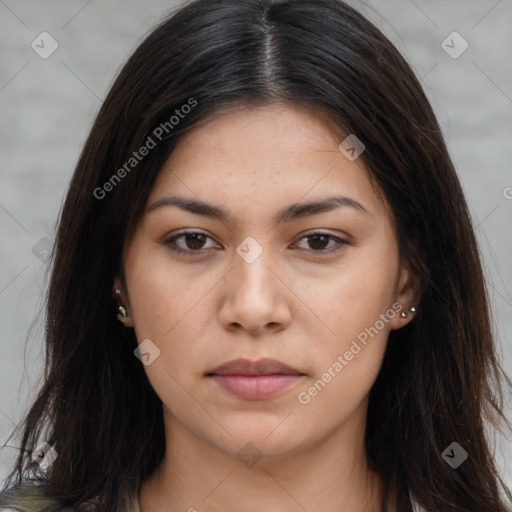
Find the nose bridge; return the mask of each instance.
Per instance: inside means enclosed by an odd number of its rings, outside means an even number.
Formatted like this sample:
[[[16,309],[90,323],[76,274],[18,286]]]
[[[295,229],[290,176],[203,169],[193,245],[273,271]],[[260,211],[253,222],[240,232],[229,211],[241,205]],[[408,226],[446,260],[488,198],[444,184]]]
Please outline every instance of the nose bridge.
[[[280,274],[276,266],[276,259],[269,244],[258,242],[255,238],[247,237],[237,246],[233,264],[234,268],[229,274],[230,283],[227,287],[227,295],[220,314],[222,322],[226,325],[236,324],[250,331],[257,331],[268,325],[286,324],[289,320],[290,314],[284,302],[283,286],[273,273]]]
[[[267,293],[272,286],[272,282],[275,278],[269,268],[275,267],[275,258],[272,252],[271,244],[266,240],[260,238],[260,242],[251,236],[248,236],[237,246],[236,251],[237,255],[235,259],[235,272],[240,282],[241,286],[244,286],[248,292],[263,295]]]

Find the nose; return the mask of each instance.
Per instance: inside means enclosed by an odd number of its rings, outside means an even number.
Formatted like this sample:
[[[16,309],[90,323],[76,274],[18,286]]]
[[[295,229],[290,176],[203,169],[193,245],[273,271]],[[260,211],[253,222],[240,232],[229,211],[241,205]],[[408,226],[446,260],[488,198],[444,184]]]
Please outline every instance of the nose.
[[[244,330],[252,334],[261,334],[267,331],[276,332],[285,328],[290,324],[292,316],[290,300],[293,295],[286,282],[286,277],[281,275],[275,261],[271,256],[270,249],[265,248],[255,261],[249,263],[235,253],[233,267],[224,278],[225,282],[223,299],[219,314],[219,322],[229,331]]]

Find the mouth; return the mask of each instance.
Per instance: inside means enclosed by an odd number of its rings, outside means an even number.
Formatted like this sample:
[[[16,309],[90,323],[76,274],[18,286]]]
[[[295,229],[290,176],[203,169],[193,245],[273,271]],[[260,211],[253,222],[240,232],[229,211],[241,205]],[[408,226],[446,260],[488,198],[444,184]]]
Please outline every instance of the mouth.
[[[236,359],[219,366],[204,375],[211,379],[230,395],[247,400],[261,400],[273,397],[281,393],[303,379],[305,374],[294,368],[274,359],[263,359],[256,361],[252,361],[244,359]]]

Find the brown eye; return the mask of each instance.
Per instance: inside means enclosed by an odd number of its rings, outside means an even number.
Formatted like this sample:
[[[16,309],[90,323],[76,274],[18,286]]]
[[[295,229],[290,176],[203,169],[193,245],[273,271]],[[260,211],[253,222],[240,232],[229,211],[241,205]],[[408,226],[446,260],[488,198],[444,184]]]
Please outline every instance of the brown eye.
[[[202,232],[186,231],[172,237],[164,241],[164,243],[170,246],[173,251],[184,253],[199,253],[205,251],[205,244],[208,239],[212,238]],[[177,243],[178,239],[182,242]]]
[[[350,244],[349,242],[333,235],[326,233],[321,232],[319,233],[312,233],[302,237],[301,240],[308,240],[307,244],[312,251],[317,252],[321,252],[328,253],[335,252],[343,248],[342,246]],[[333,245],[328,246],[329,242],[333,242]],[[331,248],[336,247],[335,250]]]
[[[307,237],[309,240],[309,244],[312,249],[317,250],[321,250],[326,248],[326,244],[328,244],[330,240],[330,237],[323,235],[312,235]]]
[[[188,248],[195,249],[202,249],[205,242],[206,236],[200,233],[189,233],[191,234],[187,234],[183,235],[186,244]]]
[[[186,231],[173,236],[164,241],[165,244],[170,246],[173,251],[184,254],[195,255],[199,255],[210,249],[216,249],[216,247],[207,247],[206,244],[208,239],[212,240],[211,237],[202,232]],[[328,233],[320,232],[318,233],[313,233],[303,236],[299,241],[307,241],[307,245],[306,250],[322,254],[323,253],[327,254],[335,252],[342,249],[344,245],[349,245],[349,242],[333,235]]]

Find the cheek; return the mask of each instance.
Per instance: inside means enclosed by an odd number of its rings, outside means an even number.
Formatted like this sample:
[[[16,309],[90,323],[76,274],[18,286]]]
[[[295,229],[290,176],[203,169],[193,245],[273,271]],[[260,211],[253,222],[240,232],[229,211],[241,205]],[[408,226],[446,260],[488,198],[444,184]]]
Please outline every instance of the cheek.
[[[160,349],[160,354],[155,363],[144,368],[156,390],[172,388],[179,395],[179,383],[190,387],[205,369],[201,364],[205,357],[205,333],[211,328],[212,316],[212,298],[216,291],[215,285],[221,286],[222,272],[208,271],[207,265],[195,264],[187,265],[174,263],[164,248],[152,246],[147,250],[134,251],[127,255],[125,265],[126,283],[130,299],[130,313],[133,318],[134,330],[139,343],[148,338]]]
[[[367,394],[377,375],[386,349],[391,320],[397,313],[392,307],[395,280],[398,269],[397,258],[390,249],[388,257],[375,257],[371,251],[361,251],[352,258],[348,258],[336,273],[336,279],[326,279],[322,286],[309,287],[309,304],[326,327],[315,341],[313,347],[315,354],[314,371],[307,388],[300,389],[306,394],[303,401],[299,400],[302,405],[306,402],[316,403],[316,407],[327,407],[329,403],[340,403],[339,415],[354,408]],[[302,293],[306,294],[308,287],[304,285]]]
[[[383,290],[382,295],[365,293],[364,282],[357,282],[353,287],[346,285],[326,301],[332,305],[342,294],[344,306],[333,307],[325,318],[325,322],[333,332],[318,338],[310,349],[314,355],[310,377],[303,387],[298,390],[296,398],[298,406],[308,418],[323,418],[326,426],[333,426],[344,422],[361,406],[368,394],[379,372],[386,348],[390,328],[389,321],[397,313],[387,306],[386,294]]]
[[[172,410],[190,409],[191,413],[201,414],[201,410],[194,411],[194,402],[186,391],[193,383],[201,368],[196,363],[201,360],[201,346],[194,341],[198,339],[199,319],[206,314],[204,307],[206,301],[204,295],[210,287],[205,273],[205,279],[189,275],[171,266],[165,252],[157,250],[152,253],[141,251],[127,256],[125,265],[126,283],[130,298],[130,313],[133,319],[135,333],[139,344],[144,340],[149,339],[154,343],[160,352],[157,358],[144,368],[152,387],[166,406]]]
[[[162,341],[173,333],[176,328],[183,322],[187,322],[187,316],[195,314],[203,296],[209,288],[207,274],[196,269],[193,273],[186,271],[173,264],[164,247],[151,247],[147,250],[134,250],[132,254],[128,254],[126,260],[126,281],[130,299],[130,307],[133,318],[135,329],[138,335]],[[205,277],[198,278],[198,273]]]
[[[384,314],[390,309],[393,302],[395,282],[398,270],[398,258],[391,249],[386,257],[382,251],[378,252],[369,250],[355,250],[338,266],[322,278],[315,277],[306,280],[302,279],[302,285],[298,289],[298,295],[302,298],[305,305],[311,308],[329,329],[324,329],[325,335],[342,341],[355,336],[364,329],[371,326]]]

